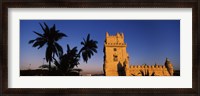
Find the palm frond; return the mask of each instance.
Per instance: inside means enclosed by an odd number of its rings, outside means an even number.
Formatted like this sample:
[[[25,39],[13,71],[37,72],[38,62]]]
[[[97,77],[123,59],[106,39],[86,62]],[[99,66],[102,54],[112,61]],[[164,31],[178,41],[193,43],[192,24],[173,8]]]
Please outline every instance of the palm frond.
[[[43,35],[35,31],[33,31],[34,33],[41,37],[43,37]]]
[[[63,33],[61,33],[57,32],[55,35],[55,41],[57,41],[63,38],[63,37],[67,37],[68,36]]]
[[[67,43],[67,54],[70,50],[70,47]]]
[[[32,46],[32,47],[36,47],[39,46],[40,43],[39,42],[35,42]]]
[[[87,42],[91,41],[90,40],[90,34],[88,34],[87,37]]]
[[[44,22],[45,27],[45,31],[48,33],[50,33],[50,30],[47,24]]]
[[[45,41],[40,41],[40,43],[38,49],[42,48],[46,43]]]
[[[44,27],[43,27],[41,23],[39,23],[41,27],[44,32],[45,34],[46,32],[46,31]]]
[[[36,40],[30,40],[28,43],[30,44],[34,42]]]
[[[57,50],[56,50],[58,53],[58,57],[59,57],[63,54],[63,50],[61,46],[57,43],[55,41],[55,46]]]

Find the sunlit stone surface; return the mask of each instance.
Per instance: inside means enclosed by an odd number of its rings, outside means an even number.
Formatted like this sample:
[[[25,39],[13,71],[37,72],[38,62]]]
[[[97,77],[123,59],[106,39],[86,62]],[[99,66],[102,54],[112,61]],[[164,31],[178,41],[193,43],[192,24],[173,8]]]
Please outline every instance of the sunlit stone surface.
[[[156,65],[158,64],[152,65],[134,65],[130,66],[129,63],[129,56],[126,50],[127,45],[124,41],[124,34],[122,33],[118,33],[115,35],[109,35],[108,31],[107,33],[106,31],[106,37],[104,45],[104,65],[103,63],[104,72],[105,76],[173,76],[174,71],[173,69],[173,65],[166,57],[165,65]]]

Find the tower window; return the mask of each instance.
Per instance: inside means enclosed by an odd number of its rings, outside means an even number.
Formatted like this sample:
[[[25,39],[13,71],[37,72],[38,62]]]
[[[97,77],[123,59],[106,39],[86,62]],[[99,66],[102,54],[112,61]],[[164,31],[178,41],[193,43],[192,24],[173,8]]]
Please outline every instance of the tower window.
[[[118,56],[114,55],[113,58],[114,61],[118,61]]]
[[[115,48],[112,50],[117,51],[117,49]]]

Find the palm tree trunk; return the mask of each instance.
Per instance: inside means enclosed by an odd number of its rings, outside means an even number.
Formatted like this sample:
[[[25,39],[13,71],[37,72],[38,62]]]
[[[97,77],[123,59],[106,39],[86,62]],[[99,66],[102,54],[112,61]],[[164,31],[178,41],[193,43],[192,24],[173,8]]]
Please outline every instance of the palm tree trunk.
[[[51,70],[51,62],[49,60],[49,73]]]

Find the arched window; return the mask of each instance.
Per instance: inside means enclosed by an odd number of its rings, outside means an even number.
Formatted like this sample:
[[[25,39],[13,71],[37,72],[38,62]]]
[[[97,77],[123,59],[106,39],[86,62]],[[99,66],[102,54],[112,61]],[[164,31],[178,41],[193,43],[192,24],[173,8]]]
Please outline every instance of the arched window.
[[[112,50],[117,51],[117,49],[115,48]]]
[[[117,55],[113,55],[113,61],[118,61],[118,56]]]

